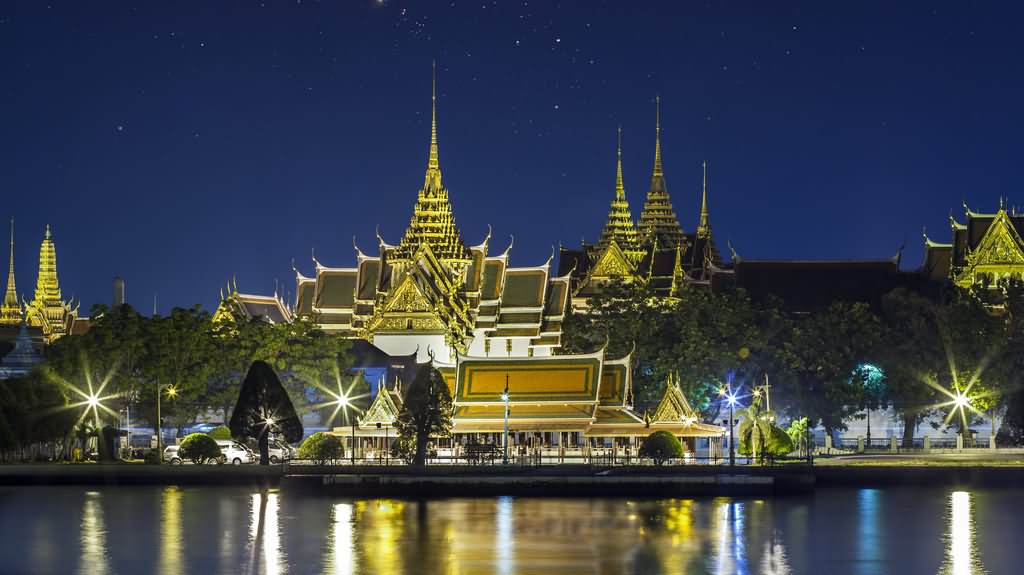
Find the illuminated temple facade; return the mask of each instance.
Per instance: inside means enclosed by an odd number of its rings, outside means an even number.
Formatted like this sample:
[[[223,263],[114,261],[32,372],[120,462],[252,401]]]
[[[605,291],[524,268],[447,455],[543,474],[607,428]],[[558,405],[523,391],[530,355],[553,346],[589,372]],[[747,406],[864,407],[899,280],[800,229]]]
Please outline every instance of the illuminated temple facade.
[[[518,357],[547,356],[560,344],[561,323],[569,301],[569,278],[551,276],[552,259],[532,267],[512,267],[511,262],[512,243],[501,252],[492,252],[490,233],[476,245],[467,245],[460,235],[443,181],[438,152],[435,97],[427,167],[409,225],[397,244],[390,244],[378,235],[377,255],[368,255],[355,246],[355,267],[331,267],[314,260],[316,270],[309,277],[296,270],[297,283],[294,315],[312,317],[324,330],[367,340],[390,355],[417,353],[422,362],[430,355],[451,361],[458,355]]]
[[[29,302],[20,301],[16,285],[14,258],[14,222],[12,218],[10,234],[8,276],[2,304],[0,304],[0,328],[18,331],[23,322],[37,333],[44,343],[51,343],[73,331],[78,315],[78,306],[62,297],[57,271],[56,251],[49,225],[45,229],[44,238],[40,246],[37,281],[33,299]]]
[[[603,287],[613,281],[645,285],[659,296],[673,297],[687,284],[709,285],[713,271],[723,265],[713,238],[708,205],[707,166],[703,164],[703,182],[698,223],[694,232],[686,233],[680,224],[668,193],[662,161],[661,147],[660,98],[657,103],[654,161],[649,189],[638,221],[634,222],[624,187],[621,151],[621,130],[617,150],[615,186],[607,220],[596,242],[592,244],[583,243],[579,248],[560,248],[559,275],[570,277],[573,308],[587,308],[587,299],[601,296]]]
[[[375,448],[380,455],[402,402],[401,383],[410,381],[418,366],[430,361],[444,377],[454,401],[452,450],[468,440],[497,444],[504,425],[505,404],[501,397],[507,387],[511,441],[514,446],[553,450],[582,449],[615,442],[621,450],[658,429],[669,429],[682,438],[719,438],[723,428],[700,423],[676,386],[668,385],[664,405],[652,420],[633,411],[630,357],[606,357],[604,349],[585,355],[558,355],[564,317],[572,302],[579,273],[605,264],[552,273],[554,254],[538,266],[516,267],[511,263],[512,245],[492,252],[491,233],[472,246],[462,239],[443,180],[438,150],[436,96],[432,100],[431,132],[426,171],[406,230],[397,243],[389,243],[378,234],[376,255],[368,255],[356,245],[354,267],[329,267],[314,258],[314,271],[308,275],[296,269],[296,300],[290,309],[279,296],[242,295],[232,283],[213,318],[228,316],[278,322],[309,318],[325,331],[353,338],[354,363],[370,384],[372,402],[358,420],[359,449],[366,455]],[[611,251],[634,270],[652,257],[673,256],[670,266],[682,266],[684,258],[700,252],[699,262],[712,261],[705,253],[711,235],[705,216],[697,233],[687,235],[679,228],[666,193],[657,152],[655,183],[641,221],[642,239],[628,212],[621,181],[621,159],[612,217],[600,248]],[[351,427],[339,424],[332,433],[351,435]],[[688,264],[683,266],[686,274],[695,273]]]
[[[938,243],[925,236],[925,261],[923,271],[934,282],[949,281],[963,289],[977,288],[989,302],[996,302],[1002,298],[1002,292],[1008,281],[1024,281],[1024,215],[1013,209],[1009,211],[1002,201],[996,213],[978,213],[964,206],[965,220],[962,224],[950,215],[951,243]]]

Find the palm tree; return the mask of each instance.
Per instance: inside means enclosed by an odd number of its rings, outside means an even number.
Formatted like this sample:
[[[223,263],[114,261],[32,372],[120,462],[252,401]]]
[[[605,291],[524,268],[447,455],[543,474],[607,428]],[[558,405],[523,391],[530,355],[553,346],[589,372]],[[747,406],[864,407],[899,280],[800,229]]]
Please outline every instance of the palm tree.
[[[742,420],[738,429],[738,435],[741,449],[749,452],[753,458],[763,457],[765,449],[771,437],[774,419],[774,413],[761,407],[761,396],[755,396],[748,407],[737,410],[736,415]]]

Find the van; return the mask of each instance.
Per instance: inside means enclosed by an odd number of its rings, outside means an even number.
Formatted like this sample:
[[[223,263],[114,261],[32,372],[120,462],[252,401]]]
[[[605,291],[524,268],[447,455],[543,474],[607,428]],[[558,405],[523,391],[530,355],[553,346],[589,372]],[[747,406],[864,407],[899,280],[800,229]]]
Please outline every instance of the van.
[[[236,465],[247,464],[254,463],[256,459],[255,454],[247,447],[242,444],[232,440],[216,440],[217,444],[219,445],[224,456],[224,461]]]

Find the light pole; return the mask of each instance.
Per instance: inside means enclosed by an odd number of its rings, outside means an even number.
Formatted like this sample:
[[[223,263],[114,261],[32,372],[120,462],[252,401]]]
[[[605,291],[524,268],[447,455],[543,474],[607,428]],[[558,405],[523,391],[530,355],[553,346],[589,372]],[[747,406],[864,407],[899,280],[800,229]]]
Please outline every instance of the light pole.
[[[355,418],[356,412],[355,407],[350,400],[345,394],[340,394],[336,402],[339,406],[345,409],[345,413],[349,416],[351,423],[351,449],[350,460],[353,467],[355,466],[356,432],[356,422]],[[352,408],[350,413],[349,408]]]
[[[725,387],[719,388],[719,395],[724,397],[729,406],[729,412],[730,416],[728,421],[729,425],[729,465],[734,467],[735,463],[734,434],[734,425],[735,421],[734,414],[734,410],[737,399],[734,393],[733,393]]]
[[[169,398],[175,397],[177,393],[176,389],[173,385],[159,384],[157,386],[156,400],[157,454],[158,465],[162,463],[162,430],[161,407],[161,394],[165,388]]]
[[[504,431],[503,442],[504,446],[503,457],[503,464],[507,465],[508,461],[508,445],[509,423],[509,374],[506,372],[506,380],[504,390],[500,397],[504,404]]]

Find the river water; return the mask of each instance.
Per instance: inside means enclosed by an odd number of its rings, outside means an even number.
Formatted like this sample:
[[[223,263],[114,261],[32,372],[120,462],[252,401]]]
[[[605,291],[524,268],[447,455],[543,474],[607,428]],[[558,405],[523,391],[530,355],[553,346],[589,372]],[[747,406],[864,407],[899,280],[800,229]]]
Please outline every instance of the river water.
[[[927,575],[1012,574],[1024,572],[1024,490],[878,489],[820,489],[814,495],[767,498],[623,499],[482,498],[429,500],[351,499],[216,487],[21,487],[0,489],[0,573],[5,574],[165,575],[208,574],[617,574],[859,574]]]

